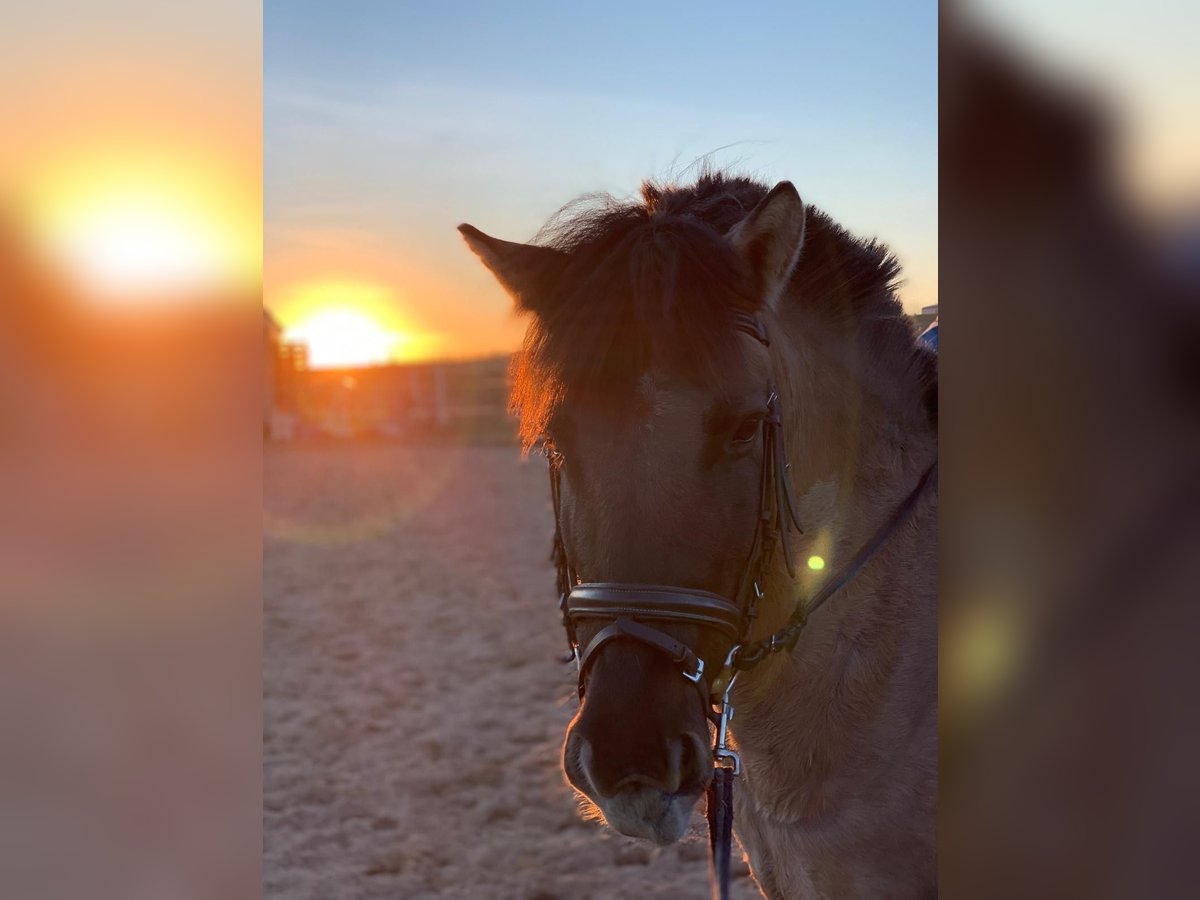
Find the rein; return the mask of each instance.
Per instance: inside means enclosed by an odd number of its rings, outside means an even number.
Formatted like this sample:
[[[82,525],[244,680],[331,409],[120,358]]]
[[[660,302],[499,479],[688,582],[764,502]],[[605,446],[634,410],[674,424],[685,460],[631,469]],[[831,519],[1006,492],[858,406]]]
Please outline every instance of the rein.
[[[790,490],[778,391],[770,382],[766,412],[762,422],[763,454],[759,510],[751,550],[734,600],[706,591],[659,585],[615,583],[580,583],[567,555],[561,529],[561,468],[565,459],[550,443],[545,444],[555,522],[552,561],[555,565],[562,621],[578,672],[578,696],[584,698],[588,673],[603,647],[615,640],[634,640],[668,657],[697,689],[707,717],[716,728],[713,752],[714,772],[706,793],[714,898],[728,900],[733,820],[732,785],[741,768],[740,756],[727,745],[729,722],[735,713],[729,697],[740,674],[760,664],[769,654],[793,650],[810,616],[862,571],[913,512],[929,486],[936,482],[937,460],[927,469],[911,492],[847,563],[807,602],[799,601],[784,627],[765,638],[751,641],[748,636],[760,604],[776,546],[782,545],[786,571],[795,579],[787,538],[791,526],[802,533]],[[696,626],[720,637],[730,648],[718,672],[707,678],[704,660],[694,648],[653,626],[657,623]],[[737,311],[735,327],[769,347],[767,335],[758,317]],[[581,650],[575,624],[583,618],[607,622]]]

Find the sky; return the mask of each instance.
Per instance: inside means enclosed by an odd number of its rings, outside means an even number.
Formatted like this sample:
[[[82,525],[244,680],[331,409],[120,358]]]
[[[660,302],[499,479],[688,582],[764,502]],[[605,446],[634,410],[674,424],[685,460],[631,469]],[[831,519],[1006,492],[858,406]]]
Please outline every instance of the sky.
[[[264,12],[264,300],[290,335],[317,343],[335,333],[361,350],[376,329],[376,356],[407,359],[468,357],[515,351],[524,329],[507,296],[464,246],[454,227],[465,221],[503,239],[527,241],[558,208],[581,194],[602,191],[629,197],[646,177],[687,179],[689,165],[703,156],[769,183],[791,179],[803,197],[861,236],[884,239],[904,264],[903,303],[910,312],[937,301],[937,3],[429,3],[268,0]]]

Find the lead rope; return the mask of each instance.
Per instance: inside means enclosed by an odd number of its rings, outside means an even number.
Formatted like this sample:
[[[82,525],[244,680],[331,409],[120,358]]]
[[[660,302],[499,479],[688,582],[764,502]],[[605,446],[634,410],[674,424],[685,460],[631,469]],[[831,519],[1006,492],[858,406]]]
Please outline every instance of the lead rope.
[[[712,896],[718,900],[728,900],[732,849],[733,801],[732,797],[734,769],[718,765],[714,770],[713,777],[706,792],[706,817],[709,829],[710,851],[710,876],[713,887]]]

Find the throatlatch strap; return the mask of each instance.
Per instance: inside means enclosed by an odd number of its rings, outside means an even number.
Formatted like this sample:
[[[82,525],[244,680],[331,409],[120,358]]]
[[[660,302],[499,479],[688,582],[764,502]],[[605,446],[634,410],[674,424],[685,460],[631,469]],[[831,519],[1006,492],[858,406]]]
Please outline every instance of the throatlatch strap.
[[[709,829],[712,894],[714,900],[728,900],[732,846],[732,826],[733,818],[732,793],[734,770],[724,767],[716,767],[706,794],[707,805],[706,814]]]
[[[808,602],[799,602],[788,622],[782,629],[761,640],[743,643],[734,664],[737,669],[746,670],[758,664],[767,654],[780,650],[791,651],[807,621],[808,616],[814,613],[827,601],[850,582],[874,557],[897,529],[903,525],[913,513],[925,491],[936,482],[938,464],[935,460],[903,501],[842,569],[825,583],[815,596]]]

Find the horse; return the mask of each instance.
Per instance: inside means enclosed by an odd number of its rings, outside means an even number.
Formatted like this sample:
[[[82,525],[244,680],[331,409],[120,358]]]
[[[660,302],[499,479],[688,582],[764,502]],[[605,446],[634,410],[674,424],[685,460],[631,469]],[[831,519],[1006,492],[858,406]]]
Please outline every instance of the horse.
[[[595,195],[562,209],[529,244],[503,241],[464,224],[459,232],[531,321],[521,351],[514,358],[510,401],[526,451],[540,444],[550,457],[564,620],[580,670],[580,706],[567,731],[561,760],[568,783],[617,831],[667,846],[686,835],[692,810],[715,777],[709,725],[719,723],[718,750],[735,761],[734,831],[759,889],[767,897],[906,898],[936,896],[937,720],[937,487],[924,487],[937,457],[937,356],[918,339],[896,296],[899,263],[883,243],[856,238],[782,182],[773,188],[736,174],[708,170],[690,184],[644,182],[637,200]],[[824,586],[826,603],[805,618],[805,602]],[[723,690],[727,709],[718,722],[707,704]]]

